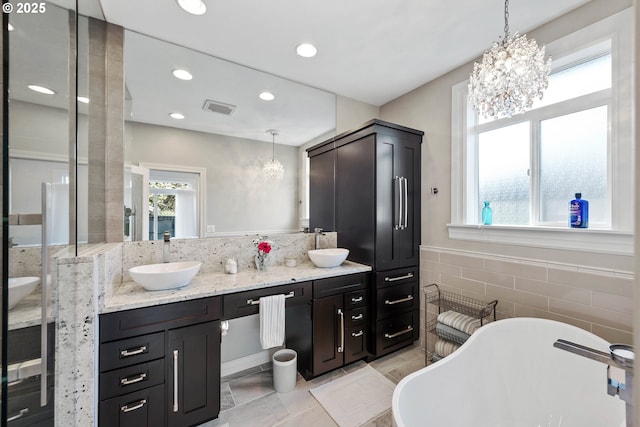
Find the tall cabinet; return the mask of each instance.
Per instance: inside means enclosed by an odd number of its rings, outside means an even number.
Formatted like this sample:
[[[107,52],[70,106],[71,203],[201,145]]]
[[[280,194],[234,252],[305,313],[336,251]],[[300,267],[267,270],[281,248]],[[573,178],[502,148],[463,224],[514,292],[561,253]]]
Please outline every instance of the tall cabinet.
[[[376,357],[386,354],[411,343],[419,337],[419,295],[420,191],[420,157],[423,132],[380,120],[372,120],[355,130],[344,133],[308,149],[310,160],[310,229],[318,227],[326,231],[337,231],[338,246],[350,249],[349,260],[373,266],[371,313],[376,314],[372,317],[369,350]]]

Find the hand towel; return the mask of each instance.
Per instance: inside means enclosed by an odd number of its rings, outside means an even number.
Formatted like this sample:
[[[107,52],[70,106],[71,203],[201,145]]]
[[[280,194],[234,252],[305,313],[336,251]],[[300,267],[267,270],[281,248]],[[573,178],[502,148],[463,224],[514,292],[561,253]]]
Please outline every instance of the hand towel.
[[[260,340],[263,349],[266,349],[283,345],[285,332],[285,296],[282,294],[259,298],[259,306],[260,328]]]
[[[437,320],[439,322],[452,327],[470,335],[476,331],[481,325],[479,319],[451,310],[445,312],[438,315]]]
[[[460,347],[454,343],[443,340],[438,340],[435,344],[435,353],[441,357],[445,357],[451,354],[455,351]]]

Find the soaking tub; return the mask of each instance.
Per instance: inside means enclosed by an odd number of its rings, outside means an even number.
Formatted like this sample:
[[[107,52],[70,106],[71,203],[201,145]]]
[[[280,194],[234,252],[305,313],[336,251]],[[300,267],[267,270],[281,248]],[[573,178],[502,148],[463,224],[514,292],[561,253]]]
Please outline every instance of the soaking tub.
[[[625,404],[619,397],[607,395],[607,367],[603,364],[553,347],[553,343],[560,338],[607,352],[609,343],[593,334],[567,324],[550,320],[529,318],[515,318],[494,322],[481,328],[458,350],[449,356],[404,378],[393,391],[392,408],[394,425],[398,427],[514,427],[518,426],[545,427],[616,427],[625,425]]]

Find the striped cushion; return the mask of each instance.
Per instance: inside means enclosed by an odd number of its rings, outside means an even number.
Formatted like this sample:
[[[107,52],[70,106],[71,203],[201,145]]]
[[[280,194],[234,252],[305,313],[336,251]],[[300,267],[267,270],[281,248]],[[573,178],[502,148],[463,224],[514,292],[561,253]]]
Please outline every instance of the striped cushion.
[[[480,319],[474,318],[461,313],[456,312],[452,310],[450,310],[443,313],[440,313],[437,318],[437,321],[441,323],[452,327],[458,330],[470,335],[476,331],[481,325]]]

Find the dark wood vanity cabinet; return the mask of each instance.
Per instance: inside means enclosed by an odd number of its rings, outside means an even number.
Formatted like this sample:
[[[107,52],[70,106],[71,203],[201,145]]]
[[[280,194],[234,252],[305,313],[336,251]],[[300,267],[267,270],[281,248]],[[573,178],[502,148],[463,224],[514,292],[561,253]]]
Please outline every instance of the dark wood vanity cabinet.
[[[369,356],[367,348],[369,313],[369,273],[356,274],[317,280],[313,281],[313,299],[311,305],[312,333],[311,348],[299,348],[291,347],[299,353],[310,353],[311,357],[300,359],[299,371],[305,378],[309,379],[342,366]]]
[[[217,417],[220,409],[220,329],[221,301],[219,297],[213,297],[100,315],[99,406],[99,425],[104,426],[136,426],[188,426],[200,424]]]

